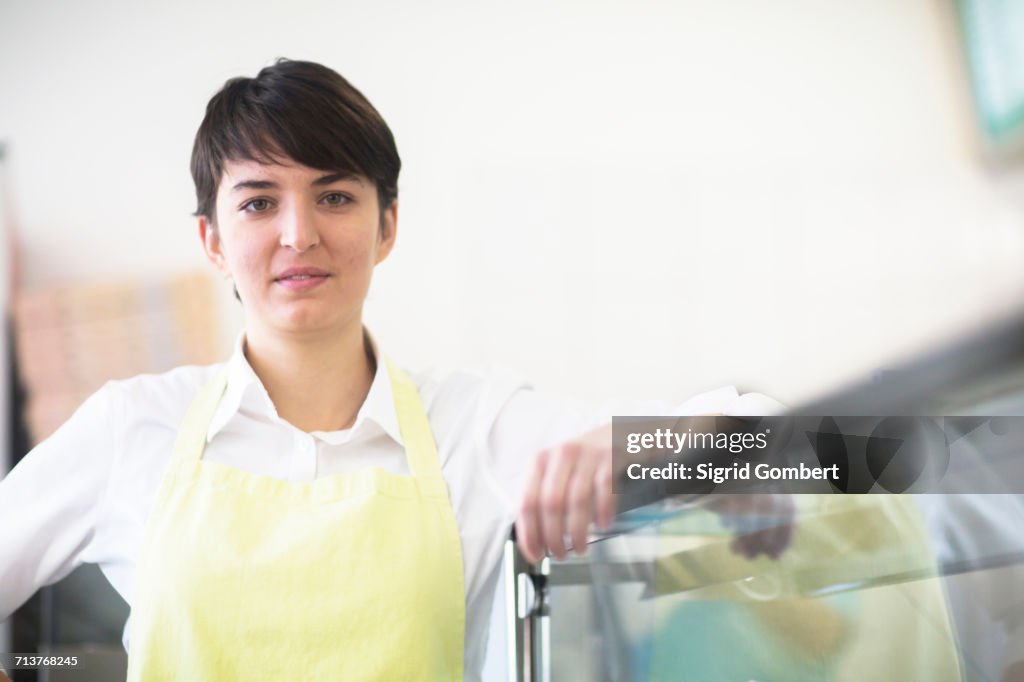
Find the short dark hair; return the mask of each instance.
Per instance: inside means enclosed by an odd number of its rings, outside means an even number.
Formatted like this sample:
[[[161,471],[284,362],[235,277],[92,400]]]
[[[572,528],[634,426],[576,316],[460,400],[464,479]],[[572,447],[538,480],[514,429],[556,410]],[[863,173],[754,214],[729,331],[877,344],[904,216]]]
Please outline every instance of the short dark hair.
[[[315,169],[364,175],[375,183],[381,212],[385,211],[397,197],[397,182],[401,163],[392,133],[383,118],[364,96],[336,71],[317,63],[280,58],[273,65],[263,68],[255,78],[231,78],[209,101],[204,118],[196,134],[191,161],[191,170],[197,193],[197,214],[215,222],[216,195],[226,162],[243,160],[272,163],[290,160]]]

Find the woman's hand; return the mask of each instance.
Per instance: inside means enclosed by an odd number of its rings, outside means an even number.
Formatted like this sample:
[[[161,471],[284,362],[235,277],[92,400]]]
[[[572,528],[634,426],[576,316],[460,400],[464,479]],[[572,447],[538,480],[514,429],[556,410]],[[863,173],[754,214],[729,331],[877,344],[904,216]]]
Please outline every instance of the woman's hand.
[[[592,521],[603,531],[610,526],[616,513],[617,501],[613,493],[612,426],[607,425],[578,438],[541,452],[535,457],[530,470],[516,526],[517,545],[527,561],[538,562],[548,553],[560,560],[566,557],[570,548],[580,555],[586,552],[589,527]],[[725,525],[734,527],[737,535],[731,546],[736,553],[752,559],[762,553],[777,559],[789,545],[792,539],[795,510],[791,496],[775,494],[720,495],[709,503],[709,508],[722,515]],[[751,530],[745,527],[744,517],[774,516],[778,522],[765,529]]]
[[[608,425],[576,439],[543,451],[535,457],[530,470],[516,528],[517,543],[522,554],[531,562],[539,562],[548,552],[558,559],[564,559],[570,547],[581,555],[586,552],[589,526],[593,520],[602,531],[610,526],[616,511],[616,499],[612,492],[612,426]]]

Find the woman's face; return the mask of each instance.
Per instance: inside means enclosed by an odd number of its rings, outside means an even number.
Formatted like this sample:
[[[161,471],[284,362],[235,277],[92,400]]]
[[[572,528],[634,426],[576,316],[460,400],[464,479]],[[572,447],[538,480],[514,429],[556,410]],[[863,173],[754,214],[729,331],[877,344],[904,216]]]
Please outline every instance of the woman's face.
[[[382,214],[379,208],[375,183],[362,176],[331,173],[298,165],[266,165],[251,161],[227,162],[217,193],[215,226],[200,216],[199,229],[207,256],[221,272],[233,279],[245,309],[247,331],[286,332],[336,332],[352,325],[361,326],[362,310],[374,267],[389,254],[395,240],[397,209],[395,204]]]

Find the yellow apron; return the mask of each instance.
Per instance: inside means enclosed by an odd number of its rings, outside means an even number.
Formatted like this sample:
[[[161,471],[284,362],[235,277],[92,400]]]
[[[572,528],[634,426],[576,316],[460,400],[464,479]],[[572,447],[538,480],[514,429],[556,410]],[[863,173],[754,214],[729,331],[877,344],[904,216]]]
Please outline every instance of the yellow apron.
[[[307,484],[289,482],[202,460],[208,426],[226,385],[226,371],[219,374],[198,392],[186,415],[148,523],[134,589],[128,679],[205,681],[260,680],[461,680],[463,676],[465,607],[461,543],[432,434],[417,390],[406,375],[386,361],[411,476],[399,476],[375,467],[323,478]]]

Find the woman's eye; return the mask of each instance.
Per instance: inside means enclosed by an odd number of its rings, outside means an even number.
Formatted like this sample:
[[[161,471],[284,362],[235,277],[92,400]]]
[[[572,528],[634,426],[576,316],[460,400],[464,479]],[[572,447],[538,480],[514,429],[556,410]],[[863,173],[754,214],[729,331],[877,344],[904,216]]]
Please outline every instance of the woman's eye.
[[[268,210],[270,207],[270,203],[267,199],[255,198],[243,204],[242,209],[251,212],[262,212]]]
[[[330,193],[324,196],[322,200],[329,206],[340,206],[348,203],[349,197],[343,194],[335,192],[336,193]]]

